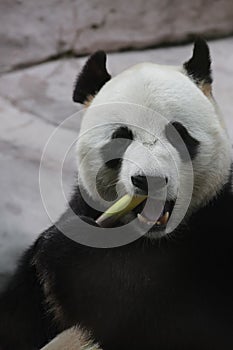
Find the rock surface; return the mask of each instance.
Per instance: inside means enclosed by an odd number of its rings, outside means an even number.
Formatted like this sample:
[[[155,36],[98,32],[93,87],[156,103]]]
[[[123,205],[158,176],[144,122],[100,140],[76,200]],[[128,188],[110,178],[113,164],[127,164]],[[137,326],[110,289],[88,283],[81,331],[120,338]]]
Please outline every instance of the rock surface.
[[[66,205],[60,196],[60,183],[56,180],[60,170],[60,160],[63,155],[63,151],[77,139],[81,118],[81,107],[71,101],[73,83],[78,72],[84,63],[86,58],[78,59],[64,59],[5,74],[0,78],[0,113],[1,117],[0,140],[0,180],[1,186],[0,209],[0,284],[5,275],[13,270],[16,260],[23,249],[33,242],[41,231],[48,227],[51,223],[41,199],[39,183],[39,169],[41,157],[47,141],[52,134],[56,136],[52,138],[53,142],[46,153],[47,157],[43,163],[43,183],[47,196],[47,205],[52,216],[56,218],[61,214]],[[213,59],[214,87],[214,93],[227,122],[230,134],[233,141],[233,65],[233,38],[211,41],[210,47]],[[188,59],[191,54],[191,45],[184,46],[142,51],[108,54],[108,69],[114,75],[135,63],[146,61],[171,64],[180,64]],[[68,198],[74,181],[75,161],[73,147],[65,159],[63,173],[63,182],[65,193]],[[76,111],[80,112],[70,118],[66,119]],[[54,134],[54,130],[59,125],[59,129]]]
[[[187,40],[194,34],[201,34],[207,37],[216,37],[233,33],[233,3],[229,0],[197,0],[192,2],[184,0],[167,0],[163,1],[155,0],[136,0],[130,3],[120,0],[114,2],[107,0],[52,0],[42,1],[20,0],[0,1],[0,46],[1,50],[0,71],[7,71],[13,68],[34,63],[45,60],[49,57],[72,53],[78,55],[89,53],[97,49],[104,49],[108,51],[131,48],[143,48],[151,46],[177,42]]]

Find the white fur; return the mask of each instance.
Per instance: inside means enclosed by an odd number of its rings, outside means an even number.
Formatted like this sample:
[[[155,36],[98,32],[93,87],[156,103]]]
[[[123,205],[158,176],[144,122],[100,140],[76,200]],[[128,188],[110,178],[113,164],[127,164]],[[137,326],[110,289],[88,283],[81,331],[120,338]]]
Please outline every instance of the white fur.
[[[59,335],[47,345],[40,350],[101,350],[97,345],[93,345],[87,338],[85,334],[77,328],[72,328],[64,332]]]
[[[185,207],[187,189],[183,184],[189,186],[190,166],[193,166],[194,185],[189,208],[189,212],[207,203],[220,189],[227,182],[231,163],[231,145],[222,120],[212,99],[207,97],[184,72],[182,68],[163,66],[150,63],[144,63],[132,67],[109,81],[103,87],[93,100],[90,107],[86,111],[82,122],[77,151],[80,181],[90,196],[95,199],[101,200],[95,188],[96,180],[96,173],[103,164],[100,155],[100,148],[108,142],[117,126],[126,124],[133,131],[136,141],[145,147],[143,148],[134,143],[129,146],[125,154],[127,161],[123,161],[119,179],[119,185],[120,196],[124,192],[133,193],[133,188],[130,177],[139,173],[142,169],[146,175],[162,175],[168,177],[168,198],[175,198],[177,191],[180,193],[179,200],[175,207],[173,216],[174,220],[182,214],[182,207]],[[193,137],[200,142],[199,152],[192,165],[183,163],[177,151],[167,140],[164,131],[165,125],[170,121],[177,121],[182,123]]]

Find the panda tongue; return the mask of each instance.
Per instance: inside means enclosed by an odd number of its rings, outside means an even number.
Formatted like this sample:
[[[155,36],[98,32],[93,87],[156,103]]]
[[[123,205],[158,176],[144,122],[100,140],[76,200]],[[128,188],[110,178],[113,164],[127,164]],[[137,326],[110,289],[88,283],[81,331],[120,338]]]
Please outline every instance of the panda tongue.
[[[156,223],[161,216],[162,216],[164,207],[164,201],[149,197],[148,196],[146,203],[146,204],[141,214],[144,218],[151,222]]]

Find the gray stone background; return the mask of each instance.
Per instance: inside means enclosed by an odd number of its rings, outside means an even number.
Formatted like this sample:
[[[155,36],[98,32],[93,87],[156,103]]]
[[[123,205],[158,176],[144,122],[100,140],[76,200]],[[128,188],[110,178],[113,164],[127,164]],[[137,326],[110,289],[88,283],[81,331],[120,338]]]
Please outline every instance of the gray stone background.
[[[42,202],[39,187],[39,167],[42,153],[48,139],[58,125],[74,113],[81,110],[81,106],[73,103],[71,97],[75,78],[87,58],[82,56],[103,48],[108,52],[108,70],[114,75],[135,63],[146,61],[166,64],[180,64],[190,57],[192,49],[190,44],[195,33],[204,35],[209,41],[213,62],[214,84],[214,94],[225,118],[231,138],[233,139],[233,78],[233,0],[199,0],[195,1],[179,0],[172,1],[144,0],[127,1],[91,0],[1,0],[0,5],[0,171],[1,196],[0,201],[0,286],[8,275],[13,271],[16,262],[23,249],[33,242],[41,231],[48,227],[51,223]],[[73,119],[60,126],[43,167],[44,181],[48,200],[54,216],[58,217],[66,207],[59,197],[55,176],[59,170],[59,157],[65,145],[78,136],[81,115],[77,114]],[[72,148],[65,162],[63,177],[65,191],[68,197],[71,191],[75,170],[75,155]]]

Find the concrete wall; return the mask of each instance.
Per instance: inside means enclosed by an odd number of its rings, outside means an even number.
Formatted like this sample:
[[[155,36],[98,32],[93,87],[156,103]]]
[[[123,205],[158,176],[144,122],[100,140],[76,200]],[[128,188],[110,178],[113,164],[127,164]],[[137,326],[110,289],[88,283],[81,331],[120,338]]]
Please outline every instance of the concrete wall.
[[[108,51],[130,48],[140,48],[167,43],[174,43],[187,40],[194,34],[203,34],[207,37],[216,37],[233,33],[233,0],[198,0],[194,1],[184,0],[133,0],[129,1],[121,0],[111,1],[107,0],[4,0],[0,2],[0,71],[7,71],[17,67],[42,61],[52,57],[68,53],[77,55],[86,54],[98,49],[104,49]]]

